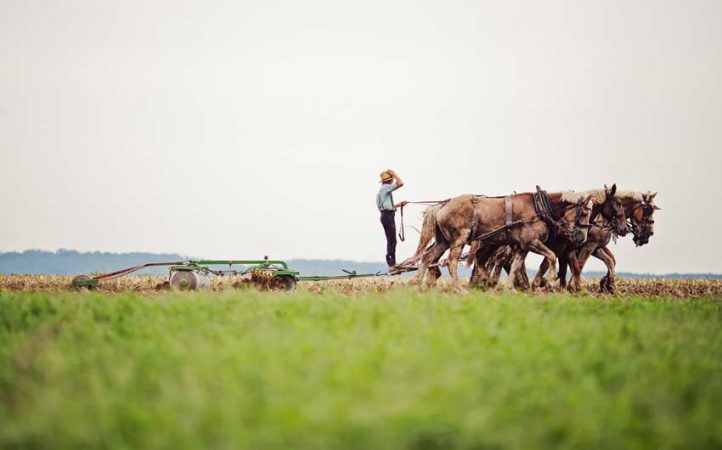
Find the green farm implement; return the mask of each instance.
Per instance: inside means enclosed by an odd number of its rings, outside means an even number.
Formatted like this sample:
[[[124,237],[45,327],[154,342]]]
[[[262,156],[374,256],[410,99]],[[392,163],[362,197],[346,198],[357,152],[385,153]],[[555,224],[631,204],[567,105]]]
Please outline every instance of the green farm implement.
[[[94,276],[80,275],[73,278],[72,285],[77,288],[94,288],[101,282],[128,275],[146,268],[155,267],[168,267],[169,275],[166,283],[168,287],[183,290],[192,290],[210,286],[210,276],[229,277],[236,277],[244,284],[251,284],[262,288],[276,290],[294,290],[298,281],[318,281],[338,279],[349,279],[384,275],[380,272],[374,273],[358,274],[354,271],[343,270],[344,275],[328,276],[319,275],[307,276],[300,276],[299,272],[290,269],[285,261],[279,260],[270,260],[266,257],[262,260],[207,260],[148,263]]]

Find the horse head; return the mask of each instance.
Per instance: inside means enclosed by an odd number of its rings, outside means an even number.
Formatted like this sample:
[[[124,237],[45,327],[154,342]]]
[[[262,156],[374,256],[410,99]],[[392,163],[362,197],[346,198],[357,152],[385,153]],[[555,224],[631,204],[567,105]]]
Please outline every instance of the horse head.
[[[620,236],[625,236],[628,231],[625,212],[622,202],[617,196],[616,198],[617,187],[615,183],[610,187],[604,186],[605,194],[605,199],[600,207],[599,212],[611,225],[613,230]]]
[[[657,194],[650,191],[642,194],[642,200],[634,204],[630,216],[631,228],[633,235],[633,240],[636,246],[641,246],[647,244],[651,236],[654,235],[654,222],[653,215],[655,210],[661,209],[652,202]]]

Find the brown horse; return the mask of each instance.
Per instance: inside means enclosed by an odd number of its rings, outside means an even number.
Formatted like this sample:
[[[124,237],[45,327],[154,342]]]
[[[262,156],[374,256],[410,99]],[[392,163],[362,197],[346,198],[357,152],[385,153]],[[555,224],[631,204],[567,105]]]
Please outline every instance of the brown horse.
[[[448,268],[454,284],[458,284],[458,262],[464,246],[485,234],[499,230],[496,234],[488,235],[480,253],[485,249],[506,244],[514,244],[525,256],[528,250],[542,255],[556,265],[556,255],[542,243],[553,233],[562,233],[579,245],[585,241],[592,211],[592,201],[588,198],[573,202],[564,200],[561,193],[549,193],[548,198],[550,210],[548,215],[538,213],[532,193],[510,195],[510,209],[505,197],[489,197],[470,195],[463,195],[452,199],[442,205],[437,205],[425,214],[422,234],[417,253],[406,262],[417,258],[420,250],[424,249],[415,282],[421,282],[429,265],[436,263],[447,250],[449,250]],[[435,244],[427,248],[430,233],[429,228],[434,231]],[[432,271],[429,282],[433,283],[438,275],[438,271]],[[512,271],[518,270],[520,264],[512,265]],[[504,227],[511,222],[512,226]]]
[[[622,201],[615,195],[617,191],[616,183],[610,188],[599,189],[581,192],[568,191],[563,193],[562,199],[573,202],[590,196],[594,204],[592,216],[604,217],[618,233],[626,233],[626,221]],[[487,272],[491,273],[492,277],[486,284],[495,285],[499,278],[502,268],[510,272],[513,255],[512,249],[500,249],[486,260],[479,260],[474,268],[475,273],[471,276],[475,284],[479,283],[477,267],[483,264]],[[554,235],[545,243],[560,259],[564,258],[571,267],[576,267],[576,244],[563,235]],[[531,286],[535,288],[544,285],[543,274],[547,271],[549,262],[545,257]],[[581,281],[577,273],[570,286],[574,289],[578,289]],[[515,281],[520,285],[528,284],[528,280],[523,279]],[[472,248],[472,253],[476,253],[476,249]],[[560,283],[565,279],[560,278]]]
[[[627,233],[627,222],[622,197],[617,195],[617,188],[615,183],[610,189],[605,186],[604,190],[595,190],[576,193],[572,192],[565,193],[570,200],[582,196],[591,195],[595,204],[592,219],[593,223],[597,222],[597,217],[601,217],[609,227],[610,231],[623,236]],[[578,266],[576,247],[562,237],[554,237],[547,244],[559,257],[560,261],[564,260],[572,270],[573,277],[569,286],[571,290],[579,290],[581,283],[581,271]],[[546,260],[541,263],[532,286],[541,286],[544,282],[544,274],[548,269]],[[560,286],[566,286],[565,274],[560,274]]]
[[[567,264],[572,271],[573,279],[580,276],[582,270],[590,256],[594,256],[604,262],[607,268],[607,274],[600,282],[600,291],[613,293],[615,289],[616,268],[616,259],[607,246],[616,233],[615,228],[611,226],[607,218],[601,216],[594,222],[594,226],[590,229],[587,242],[576,250],[576,262],[564,257],[559,258],[560,269],[559,274],[563,284],[566,277]],[[617,194],[622,203],[625,215],[629,218],[629,227],[633,234],[633,240],[638,247],[647,244],[654,233],[654,221],[653,217],[654,211],[661,209],[653,203],[657,193],[644,193],[636,191],[624,191]]]

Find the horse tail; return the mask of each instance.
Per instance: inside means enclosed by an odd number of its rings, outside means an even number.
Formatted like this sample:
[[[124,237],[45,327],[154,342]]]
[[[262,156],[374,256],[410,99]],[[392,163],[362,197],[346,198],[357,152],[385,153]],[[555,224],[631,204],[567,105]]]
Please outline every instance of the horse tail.
[[[443,205],[442,203],[438,205],[435,205],[428,208],[423,211],[423,222],[418,245],[414,254],[401,264],[408,264],[417,262],[423,255],[432,240],[435,237],[437,225],[437,214]]]

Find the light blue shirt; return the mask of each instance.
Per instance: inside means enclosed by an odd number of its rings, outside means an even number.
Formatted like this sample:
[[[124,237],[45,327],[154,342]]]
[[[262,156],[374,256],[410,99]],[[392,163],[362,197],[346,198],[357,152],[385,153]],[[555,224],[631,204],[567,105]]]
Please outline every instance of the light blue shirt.
[[[395,180],[391,184],[382,184],[376,197],[376,201],[377,207],[380,211],[395,211],[395,210],[392,192],[399,188]]]

